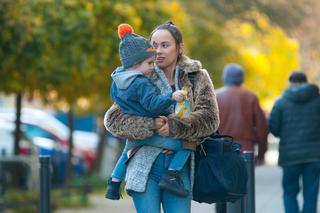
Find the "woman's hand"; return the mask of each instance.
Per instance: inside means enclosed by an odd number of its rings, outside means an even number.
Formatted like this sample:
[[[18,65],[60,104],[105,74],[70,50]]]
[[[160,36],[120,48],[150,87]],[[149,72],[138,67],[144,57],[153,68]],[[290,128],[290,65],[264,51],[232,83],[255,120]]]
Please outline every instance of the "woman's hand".
[[[169,129],[168,118],[164,116],[160,116],[160,117],[155,119],[155,123],[156,131],[159,135],[164,136],[169,136]],[[157,120],[158,119],[160,120]]]
[[[160,117],[159,118],[155,118],[154,121],[154,128],[157,130],[161,128],[165,123],[164,119]]]

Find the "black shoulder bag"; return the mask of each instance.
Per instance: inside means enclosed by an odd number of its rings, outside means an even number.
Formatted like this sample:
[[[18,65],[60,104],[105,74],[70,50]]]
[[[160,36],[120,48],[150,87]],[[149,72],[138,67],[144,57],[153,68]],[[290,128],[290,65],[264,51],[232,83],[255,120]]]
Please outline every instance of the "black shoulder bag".
[[[246,186],[248,177],[245,162],[240,152],[241,144],[233,142],[233,138],[231,136],[225,135],[214,134],[202,140],[204,141],[197,147],[195,154],[195,179],[193,189],[193,200],[202,203],[202,202],[211,204],[211,203],[231,201],[233,202],[243,197],[246,193]]]
[[[243,197],[246,193],[246,187],[248,176],[245,162],[240,152],[241,146],[239,143],[233,142],[233,137],[228,135],[222,135],[215,133],[208,137],[204,138],[201,144],[197,148],[195,154],[195,177],[193,189],[193,200],[202,203],[202,202],[210,204],[212,203],[232,201],[233,202]],[[188,77],[193,86],[194,84],[195,73],[188,73]]]

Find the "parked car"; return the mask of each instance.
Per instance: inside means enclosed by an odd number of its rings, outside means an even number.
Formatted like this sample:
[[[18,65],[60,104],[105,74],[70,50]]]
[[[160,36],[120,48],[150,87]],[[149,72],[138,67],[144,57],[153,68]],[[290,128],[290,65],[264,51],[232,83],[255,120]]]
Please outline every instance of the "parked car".
[[[0,194],[3,194],[7,188],[20,188],[24,189],[35,188],[39,180],[38,170],[35,166],[38,160],[38,151],[37,146],[33,144],[32,140],[27,137],[22,130],[21,135],[20,148],[18,157],[14,155],[14,124],[10,122],[7,122],[0,120]]]
[[[27,135],[32,138],[37,137],[47,138],[52,140],[57,141],[61,149],[68,150],[69,138],[69,128],[63,123],[56,118],[51,114],[45,111],[37,109],[29,108],[23,108],[21,114],[21,121],[25,126],[25,130]],[[98,134],[90,132],[75,130],[73,133],[73,140],[74,148],[73,152],[75,156],[80,156],[84,159],[85,169],[86,172],[90,172],[93,171],[95,161],[96,157],[96,151],[98,143]],[[14,108],[0,108],[0,119],[8,120],[13,122],[16,118],[16,113]]]
[[[12,163],[17,163],[20,159],[30,164],[30,168],[33,172],[22,172],[20,175],[24,180],[31,179],[27,176],[32,176],[31,180],[38,179],[38,159],[39,155],[47,155],[51,156],[52,175],[52,185],[61,185],[64,183],[66,171],[67,160],[68,150],[64,148],[56,141],[47,137],[41,137],[44,136],[49,136],[47,135],[38,136],[30,135],[27,131],[27,124],[22,124],[21,129],[21,136],[19,153],[18,157],[14,155],[14,139],[15,123],[7,120],[0,119],[0,162],[5,162],[4,167],[8,174],[14,174],[13,169]],[[72,159],[73,167],[73,171],[77,174],[83,174],[85,171],[85,165],[84,160],[81,156],[74,154]],[[38,184],[38,181],[32,181],[33,185]],[[18,166],[25,170],[27,168],[24,166],[21,167],[19,163]],[[28,183],[29,186],[32,183]],[[32,188],[31,186],[26,188]]]
[[[14,123],[6,121],[0,119],[0,157],[14,156],[14,127],[15,129]],[[22,131],[20,143],[19,155],[22,155],[26,156],[31,155],[38,155],[37,149],[35,144],[33,144],[32,140],[26,136],[26,135],[24,131]]]

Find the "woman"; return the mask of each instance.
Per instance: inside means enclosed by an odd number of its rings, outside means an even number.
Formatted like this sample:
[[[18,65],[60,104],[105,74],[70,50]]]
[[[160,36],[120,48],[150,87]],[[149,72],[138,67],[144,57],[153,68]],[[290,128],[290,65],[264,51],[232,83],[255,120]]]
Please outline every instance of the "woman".
[[[153,78],[155,83],[164,94],[183,88],[187,89],[190,98],[192,111],[188,119],[180,118],[178,119],[172,114],[167,117],[163,117],[154,119],[145,117],[134,116],[123,114],[115,104],[107,112],[105,116],[105,125],[108,131],[117,136],[131,140],[143,139],[158,134],[164,137],[179,138],[184,147],[188,147],[194,151],[200,141],[199,138],[206,136],[217,130],[219,123],[218,111],[216,99],[212,82],[207,71],[201,67],[201,63],[190,59],[183,55],[183,44],[182,35],[179,29],[170,22],[158,26],[151,34],[151,41],[157,53],[155,71]],[[171,143],[169,144],[164,144],[164,149],[151,146],[142,146],[129,161],[126,179],[126,189],[132,197],[136,209],[138,213],[149,212],[155,213],[160,212],[160,203],[162,205],[164,212],[179,212],[183,213],[190,212],[191,204],[193,176],[194,168],[194,158],[192,154],[190,162],[185,165],[181,172],[181,178],[184,184],[190,193],[188,197],[180,197],[161,189],[158,185],[160,178],[168,166],[172,158]],[[193,80],[190,82],[191,75]]]

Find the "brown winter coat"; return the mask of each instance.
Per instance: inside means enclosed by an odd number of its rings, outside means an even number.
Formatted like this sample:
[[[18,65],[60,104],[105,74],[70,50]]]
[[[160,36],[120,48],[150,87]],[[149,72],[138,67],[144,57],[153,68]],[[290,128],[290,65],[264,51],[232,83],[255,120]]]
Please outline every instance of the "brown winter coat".
[[[220,120],[219,133],[224,134],[232,135],[235,141],[242,143],[242,150],[254,150],[254,145],[258,143],[259,149],[258,157],[263,157],[266,151],[267,147],[267,139],[268,131],[267,122],[264,114],[259,104],[257,97],[250,91],[239,86],[227,86],[217,90],[216,93],[219,109]]]

